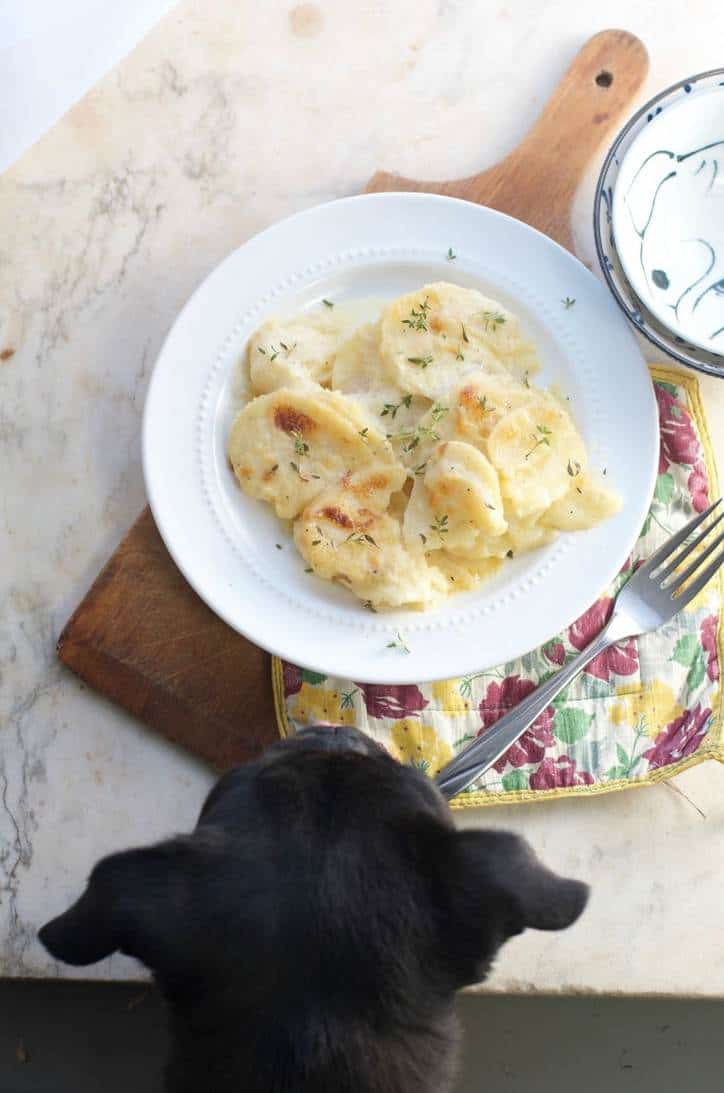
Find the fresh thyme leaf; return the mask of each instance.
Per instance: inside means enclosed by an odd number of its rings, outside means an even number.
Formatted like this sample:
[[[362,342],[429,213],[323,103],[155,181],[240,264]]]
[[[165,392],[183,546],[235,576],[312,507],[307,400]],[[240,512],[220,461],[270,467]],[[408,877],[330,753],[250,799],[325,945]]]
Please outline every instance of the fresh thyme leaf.
[[[466,332],[464,324],[461,323],[462,338],[463,342],[468,343],[469,339]]]
[[[427,466],[427,461],[426,461],[415,467],[413,472],[415,476],[419,476],[423,474]]]
[[[430,355],[423,357],[407,357],[408,362],[418,365],[423,369],[426,369],[433,359],[434,358]]]
[[[524,385],[526,388],[530,388],[529,376],[529,372],[527,370],[524,374],[523,381]]]
[[[576,301],[575,298],[571,298],[567,296],[561,301],[565,309],[568,310],[575,305]]]
[[[486,508],[492,511],[495,511],[495,506],[489,502],[485,502],[485,504]]]
[[[406,326],[411,330],[425,331],[428,329],[427,324],[427,317],[430,306],[426,297],[423,303],[419,304],[417,308],[413,307],[408,318],[401,320],[401,323]]]
[[[409,409],[412,401],[412,394],[407,394],[402,398],[400,402],[396,404],[392,403],[387,403],[383,404],[383,408],[381,414],[382,417],[389,415],[394,419],[398,410],[404,405],[405,407]]]
[[[582,495],[583,492],[581,488],[577,486],[576,489],[577,492]]]
[[[257,351],[263,355],[266,355],[266,350],[265,348],[261,346],[257,346]]]
[[[581,471],[581,466],[579,462],[573,461],[569,459],[567,466],[567,473],[572,477],[576,477]]]
[[[283,548],[281,544],[280,543],[276,543],[275,545],[277,550],[280,550],[280,552]]]
[[[396,649],[406,654],[410,654],[410,649],[398,630],[396,633],[396,640],[388,642],[386,648]]]
[[[293,430],[290,435],[294,438],[294,448],[295,454],[299,455],[300,457],[308,454],[309,450],[309,446],[303,439],[301,433],[297,430]]]
[[[335,306],[333,302],[328,299],[324,298],[322,300],[323,305],[327,307],[328,308],[332,308]]]
[[[427,541],[427,537],[423,533],[419,533],[420,537],[422,541],[423,545],[425,545]]]
[[[506,555],[509,559],[513,559],[514,557],[514,553],[512,549],[509,549],[506,553]]]
[[[434,522],[430,526],[431,530],[441,538],[448,533],[449,529],[448,525],[449,519],[447,514],[443,514],[441,515],[436,515]]]
[[[365,427],[364,429],[360,430],[359,429],[359,434],[362,439],[366,441],[368,439],[369,427]]]
[[[449,412],[449,408],[436,403],[431,410],[431,425],[425,425],[420,424],[413,430],[407,429],[395,434],[390,434],[390,439],[403,440],[407,441],[401,449],[408,453],[418,446],[424,437],[436,441],[440,439],[435,427],[443,416]]]
[[[488,332],[492,331],[493,333],[497,331],[498,327],[506,322],[506,318],[500,311],[483,311],[482,316],[485,331]]]
[[[531,438],[534,442],[532,448],[526,453],[525,457],[526,461],[532,453],[541,445],[545,445],[550,447],[550,438],[552,434],[552,430],[542,425],[536,424],[536,434],[531,434]]]
[[[269,472],[271,474],[275,474],[278,469],[279,465],[278,463],[273,465]]]
[[[449,247],[446,257],[447,261],[452,261],[456,259],[457,255],[453,251],[451,247]]]
[[[487,400],[487,396],[478,396],[478,403],[484,414],[485,413],[491,413],[496,411],[496,407],[492,405],[488,405]]]
[[[371,600],[362,601],[362,606],[367,609],[376,614],[376,610],[373,605]]]
[[[305,567],[304,573],[313,573],[313,568],[311,567]]]
[[[379,546],[371,535],[365,533],[352,531],[344,541],[362,544],[368,542],[379,550]]]

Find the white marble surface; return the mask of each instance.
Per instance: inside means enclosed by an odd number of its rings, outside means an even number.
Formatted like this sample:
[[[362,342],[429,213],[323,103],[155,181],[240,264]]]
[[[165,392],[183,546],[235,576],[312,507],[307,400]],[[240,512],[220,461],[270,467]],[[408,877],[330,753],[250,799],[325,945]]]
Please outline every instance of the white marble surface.
[[[586,0],[466,0],[318,0],[314,3],[186,0],[0,180],[0,349],[15,349],[0,365],[0,970],[7,975],[69,975],[49,960],[35,939],[35,928],[75,896],[94,860],[107,852],[191,826],[211,778],[207,771],[83,687],[56,663],[53,644],[67,616],[144,502],[139,449],[140,414],[153,358],[177,310],[204,274],[233,247],[280,216],[329,198],[358,191],[378,166],[428,178],[464,175],[497,160],[522,136],[579,45],[604,25],[623,25],[645,39],[653,61],[644,96],[685,75],[721,64],[724,14],[707,0],[690,0],[684,17],[675,0],[597,3]],[[724,772],[711,762],[676,779],[706,818],[667,786],[602,798],[487,811],[460,821],[508,826],[526,834],[552,864],[593,882],[591,910],[568,935],[527,935],[505,950],[488,989],[724,995],[724,948],[721,937]],[[576,227],[580,253],[591,262],[590,210],[596,163],[577,198]],[[724,467],[724,382],[702,384]],[[138,977],[135,964],[118,957],[81,974],[109,978]]]

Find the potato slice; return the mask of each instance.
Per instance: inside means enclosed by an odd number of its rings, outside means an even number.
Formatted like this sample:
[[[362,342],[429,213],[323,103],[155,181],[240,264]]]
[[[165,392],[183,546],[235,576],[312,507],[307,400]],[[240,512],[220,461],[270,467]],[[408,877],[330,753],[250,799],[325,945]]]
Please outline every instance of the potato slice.
[[[247,352],[251,385],[254,394],[264,394],[280,388],[303,387],[312,383],[326,385],[330,383],[336,351],[348,332],[349,320],[339,313],[325,307],[323,310],[287,318],[273,317],[262,323],[249,340]]]
[[[617,493],[609,488],[600,475],[589,470],[585,474],[579,473],[572,477],[568,492],[551,505],[539,522],[545,527],[564,531],[582,530],[592,527],[618,512],[622,505],[622,499]]]
[[[422,550],[410,551],[403,545],[400,523],[387,513],[371,507],[348,490],[328,490],[305,509],[294,525],[294,540],[304,559],[318,576],[342,584],[375,609],[428,606],[447,592],[445,577],[428,565]]]
[[[424,473],[416,478],[405,516],[404,525],[404,540],[410,547],[422,544],[427,551],[447,550],[468,557],[482,555],[481,545],[485,540],[503,535],[507,529],[497,474],[485,456],[472,446],[458,441],[441,442],[429,459]]]
[[[256,398],[239,412],[232,426],[228,447],[229,460],[242,489],[251,496],[271,503],[280,518],[293,518],[324,489],[337,484],[347,474],[372,474],[391,491],[400,489],[405,480],[405,470],[397,460],[389,443],[381,432],[373,427],[355,405],[342,395],[319,388],[307,390],[283,389]]]
[[[510,374],[507,365],[523,355],[528,371],[536,367],[534,349],[523,335],[518,320],[500,304],[473,290],[441,282],[425,286],[418,291],[399,298],[385,308],[381,322],[380,352],[401,389],[436,400],[443,398],[469,374]]]
[[[492,430],[487,441],[488,457],[499,473],[506,510],[520,519],[527,518],[534,520],[568,491],[570,483],[569,465],[585,468],[586,454],[584,444],[569,415],[554,399],[540,391],[538,402],[530,406],[522,406],[505,415]]]
[[[354,335],[341,345],[337,353],[333,370],[332,387],[344,393],[363,409],[375,425],[388,434],[396,434],[414,429],[431,404],[429,400],[402,390],[396,386],[393,373],[382,360],[379,349],[380,323],[363,325]]]

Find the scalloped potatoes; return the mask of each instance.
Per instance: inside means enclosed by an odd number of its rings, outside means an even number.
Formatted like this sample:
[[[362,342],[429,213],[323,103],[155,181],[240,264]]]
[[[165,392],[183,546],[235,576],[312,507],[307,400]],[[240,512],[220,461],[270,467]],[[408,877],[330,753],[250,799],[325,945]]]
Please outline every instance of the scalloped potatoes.
[[[549,541],[561,530],[585,529],[616,512],[621,501],[588,467],[585,445],[566,407],[552,394],[529,383],[538,366],[535,349],[510,310],[475,291],[444,282],[425,286],[386,305],[379,320],[350,332],[348,323],[330,308],[284,319],[268,319],[250,339],[247,355],[253,398],[235,417],[228,440],[228,460],[243,491],[272,505],[279,517],[293,521],[293,539],[310,572],[344,585],[371,609],[427,608],[452,592],[472,588],[509,558]]]

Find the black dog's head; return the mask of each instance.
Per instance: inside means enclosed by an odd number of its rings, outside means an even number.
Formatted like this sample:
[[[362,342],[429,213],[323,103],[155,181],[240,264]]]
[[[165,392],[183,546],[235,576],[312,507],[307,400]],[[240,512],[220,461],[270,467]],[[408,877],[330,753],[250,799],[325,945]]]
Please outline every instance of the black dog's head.
[[[168,1088],[220,1090],[242,1087],[246,1090],[357,1093],[445,1090],[448,1083],[453,1036],[452,1001],[456,989],[483,978],[502,942],[526,928],[561,929],[575,921],[586,903],[587,887],[546,871],[522,839],[496,831],[455,831],[446,803],[422,774],[402,766],[354,729],[319,727],[271,748],[259,761],[225,775],[207,797],[194,833],[150,847],[116,854],[98,863],[78,903],[42,928],[40,938],[54,956],[72,964],[90,964],[118,950],[138,958],[153,971],[171,1006],[175,1043]]]

